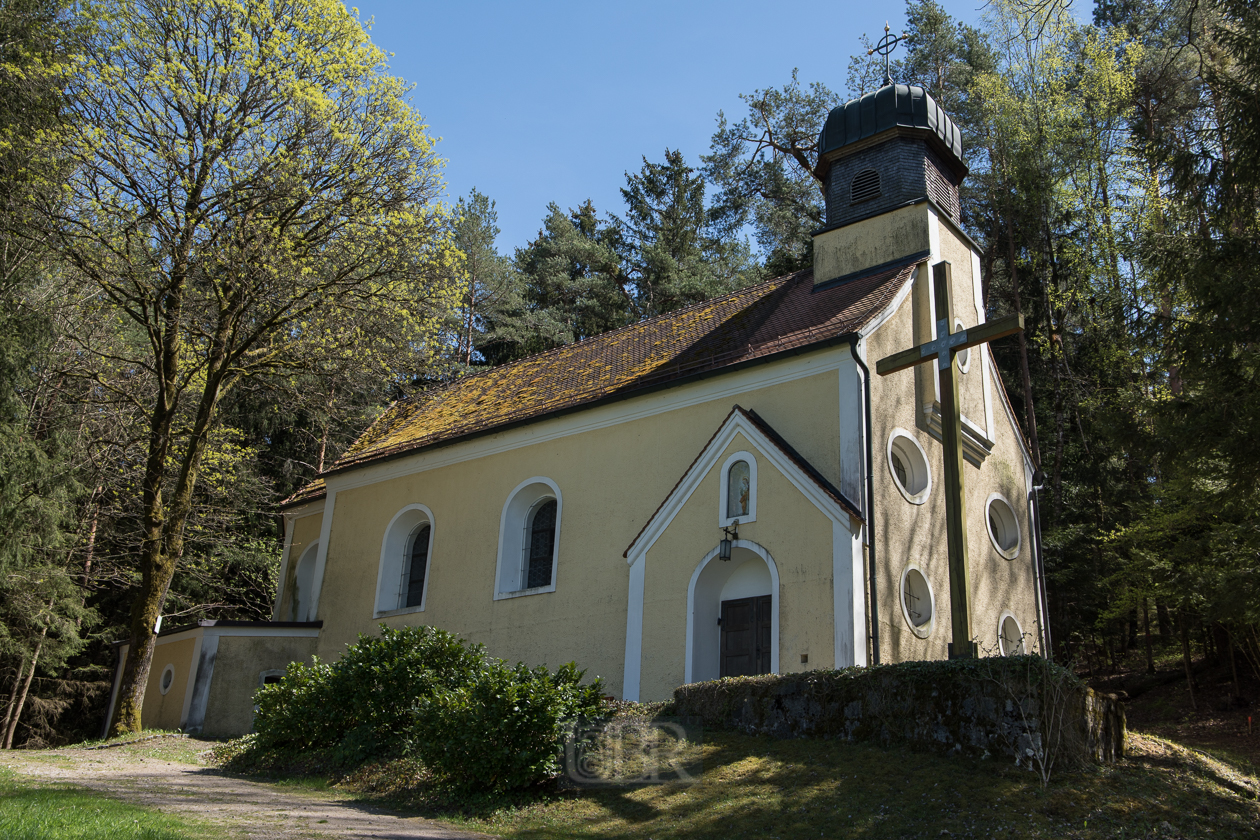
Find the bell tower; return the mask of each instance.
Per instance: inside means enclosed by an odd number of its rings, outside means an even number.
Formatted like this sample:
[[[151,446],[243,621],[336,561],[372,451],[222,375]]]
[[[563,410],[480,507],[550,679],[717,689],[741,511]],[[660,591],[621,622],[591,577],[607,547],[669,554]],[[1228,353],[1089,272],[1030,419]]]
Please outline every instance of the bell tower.
[[[879,89],[831,110],[820,136],[818,169],[823,180],[826,206],[825,226],[814,234],[815,285],[829,283],[887,264],[930,253],[934,215],[956,226],[960,223],[959,187],[968,170],[963,162],[960,131],[942,109],[922,87],[889,83]]]

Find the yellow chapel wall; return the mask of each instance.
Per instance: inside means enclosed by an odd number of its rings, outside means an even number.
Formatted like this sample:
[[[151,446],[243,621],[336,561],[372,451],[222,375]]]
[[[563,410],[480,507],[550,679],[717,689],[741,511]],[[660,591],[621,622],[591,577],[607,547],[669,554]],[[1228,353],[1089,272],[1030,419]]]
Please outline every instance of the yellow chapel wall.
[[[874,478],[879,636],[882,662],[946,658],[951,635],[942,444],[929,434],[922,408],[934,395],[922,381],[932,374],[927,364],[917,373],[903,371],[886,377],[872,376]],[[998,616],[1009,609],[1026,633],[1036,638],[1038,627],[1024,460],[1015,428],[1009,423],[997,381],[988,383],[995,436],[993,450],[980,467],[963,461],[971,576],[973,632],[982,652],[996,652]],[[931,338],[925,299],[931,294],[930,269],[918,273],[912,291],[895,312],[867,341],[867,358],[871,363]],[[910,504],[897,489],[887,454],[888,441],[896,427],[910,434],[926,452],[932,480],[932,490],[923,505]],[[978,322],[973,284],[978,281],[968,245],[944,223],[937,223],[940,254],[952,263],[954,309],[967,327]],[[921,639],[912,632],[901,608],[901,574],[910,563],[918,566],[927,578],[934,598],[934,623],[929,637]],[[986,503],[992,492],[999,492],[1012,504],[1021,530],[1021,548],[1014,560],[1005,560],[994,548],[988,534]],[[960,382],[960,399],[964,415],[984,429],[984,379],[986,368],[980,353],[973,350],[969,369]],[[998,377],[990,358],[989,376]]]
[[[377,626],[434,625],[486,645],[492,656],[554,667],[570,660],[603,678],[609,694],[621,695],[629,570],[621,555],[736,403],[757,412],[828,479],[839,485],[838,365],[848,356],[847,347],[837,347],[723,377],[725,387],[747,382],[749,390],[618,423],[336,492],[328,556],[319,597],[318,616],[325,621],[316,654],[332,661],[361,633],[376,633]],[[556,482],[562,496],[555,592],[493,600],[501,513],[511,491],[524,480],[542,475]],[[382,542],[388,523],[401,508],[416,503],[427,505],[434,518],[425,610],[379,619],[373,617]],[[714,380],[704,380],[604,408],[609,417],[651,400],[676,401],[703,394]],[[759,388],[755,383],[793,366],[817,365],[819,373]],[[720,536],[710,512],[696,522],[696,544],[711,548]],[[505,439],[509,432],[458,445],[467,454]],[[691,559],[679,596],[685,600],[687,580],[699,557]],[[560,418],[531,425],[541,435]],[[411,456],[420,470],[425,455]],[[453,447],[436,452],[450,458]],[[646,658],[656,650],[645,643]]]
[[[157,640],[146,687],[141,719],[144,728],[173,730],[181,727],[186,695],[192,689],[189,680],[196,641],[196,635],[185,636],[181,633],[179,638]],[[173,681],[166,694],[162,694],[160,687],[161,676],[167,665],[173,665]]]
[[[717,545],[722,466],[728,456],[743,449],[757,457],[756,521],[740,523],[738,538],[760,544],[773,558],[779,575],[779,590],[773,593],[779,612],[779,673],[790,673],[834,666],[833,563],[833,524],[741,433],[729,444],[667,528],[646,554],[640,699],[646,701],[666,699],[685,681],[686,635],[689,582],[698,565]],[[808,664],[801,664],[801,654],[808,654]]]

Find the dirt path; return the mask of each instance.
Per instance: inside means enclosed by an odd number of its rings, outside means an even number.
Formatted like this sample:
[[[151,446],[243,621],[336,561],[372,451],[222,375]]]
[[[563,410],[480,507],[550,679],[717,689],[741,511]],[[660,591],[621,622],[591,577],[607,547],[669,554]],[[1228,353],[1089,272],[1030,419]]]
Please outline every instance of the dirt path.
[[[213,822],[239,837],[254,840],[303,840],[307,838],[381,838],[388,840],[473,840],[486,837],[452,828],[430,820],[400,815],[352,800],[334,791],[313,791],[248,781],[224,775],[213,768],[193,763],[199,750],[211,745],[184,739],[165,739],[125,747],[97,750],[73,749],[4,753],[0,765],[40,781],[75,784],[130,803]]]

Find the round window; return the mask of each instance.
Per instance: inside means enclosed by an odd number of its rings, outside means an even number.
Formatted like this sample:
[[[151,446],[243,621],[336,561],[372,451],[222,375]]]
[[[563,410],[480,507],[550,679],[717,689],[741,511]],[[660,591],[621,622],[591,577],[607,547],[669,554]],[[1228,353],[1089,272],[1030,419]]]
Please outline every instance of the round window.
[[[905,430],[895,429],[890,437],[888,445],[888,467],[898,489],[906,500],[914,504],[922,504],[929,495],[931,487],[931,478],[925,453],[917,441]]]
[[[956,355],[960,372],[964,374],[968,372],[970,356],[970,348],[963,348]],[[954,332],[959,332],[965,329],[961,319],[955,318]]]
[[[999,646],[1002,656],[1024,655],[1026,651],[1022,629],[1014,616],[1009,613],[1004,613],[999,623]]]
[[[911,565],[903,573],[901,583],[901,603],[904,617],[913,632],[921,638],[926,638],[932,631],[934,612],[934,606],[932,592],[927,580],[918,567]]]
[[[164,668],[161,675],[159,684],[160,692],[164,695],[169,692],[173,684],[175,673],[173,664],[167,664]]]
[[[1019,554],[1021,539],[1019,525],[1014,509],[1006,499],[998,494],[993,494],[989,498],[986,508],[988,532],[995,549],[1006,559],[1014,559]]]

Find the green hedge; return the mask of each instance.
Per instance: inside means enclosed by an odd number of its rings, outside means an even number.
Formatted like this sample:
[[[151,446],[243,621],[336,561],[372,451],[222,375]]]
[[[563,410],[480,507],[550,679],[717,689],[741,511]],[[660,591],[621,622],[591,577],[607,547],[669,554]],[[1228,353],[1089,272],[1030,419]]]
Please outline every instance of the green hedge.
[[[602,685],[598,679],[591,685],[581,685],[583,672],[570,663],[552,673],[544,667],[530,669],[519,663],[513,668],[498,660],[487,660],[467,684],[435,691],[416,705],[413,748],[417,757],[449,787],[499,792],[526,786],[558,774],[562,726],[565,721],[599,716],[602,706]]]
[[[340,768],[405,755],[417,756],[441,782],[454,789],[502,791],[526,786],[554,775],[559,769],[562,723],[573,718],[598,716],[602,703],[602,682],[582,685],[583,672],[570,662],[553,673],[544,667],[532,669],[487,657],[482,645],[469,645],[451,633],[424,626],[393,629],[382,626],[380,636],[361,635],[336,663],[291,664],[280,682],[263,687],[257,694],[256,734],[231,753],[231,764],[240,769],[285,766],[285,758],[319,756]]]

